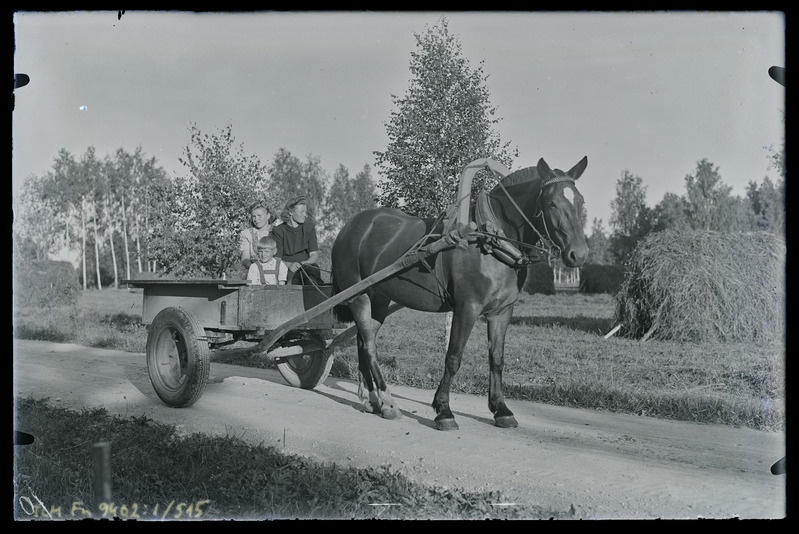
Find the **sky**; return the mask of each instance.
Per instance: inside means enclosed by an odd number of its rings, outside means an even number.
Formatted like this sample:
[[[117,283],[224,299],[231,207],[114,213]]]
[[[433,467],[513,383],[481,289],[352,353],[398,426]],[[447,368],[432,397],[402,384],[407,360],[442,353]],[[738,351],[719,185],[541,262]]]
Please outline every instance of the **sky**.
[[[785,66],[785,14],[778,11],[718,12],[524,12],[395,12],[375,11],[206,13],[126,10],[119,19],[118,12],[14,12],[14,72],[28,74],[30,83],[16,90],[12,120],[12,196],[20,192],[28,176],[46,174],[62,147],[78,158],[92,145],[100,158],[140,147],[147,158],[154,157],[170,176],[187,174],[178,159],[190,143],[190,125],[212,134],[230,124],[236,145],[268,164],[281,147],[302,160],[314,155],[330,177],[341,164],[354,176],[367,164],[379,184],[374,152],[385,150],[389,142],[385,127],[396,108],[391,95],[405,96],[409,86],[411,53],[418,52],[415,37],[445,18],[472,70],[482,66],[491,100],[501,121],[493,128],[500,138],[520,151],[510,170],[533,166],[542,158],[553,168],[568,170],[587,155],[589,166],[576,185],[585,198],[589,224],[597,217],[607,231],[617,182],[625,170],[642,179],[651,208],[668,192],[683,195],[685,175],[694,174],[700,159],[711,161],[734,194],[743,196],[748,182],[779,177],[770,167],[767,147],[781,148],[784,141],[785,88],[768,76],[770,66]]]

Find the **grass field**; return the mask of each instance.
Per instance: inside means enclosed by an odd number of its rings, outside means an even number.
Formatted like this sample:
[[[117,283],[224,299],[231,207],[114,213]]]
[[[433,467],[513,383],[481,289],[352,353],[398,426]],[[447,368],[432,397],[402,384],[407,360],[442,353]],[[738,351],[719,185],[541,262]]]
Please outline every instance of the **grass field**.
[[[681,343],[651,340],[644,343],[617,337],[603,338],[613,328],[613,297],[605,294],[587,295],[579,294],[521,295],[506,339],[504,381],[507,397],[568,406],[599,409],[689,421],[718,423],[779,432],[785,428],[785,344],[780,339],[771,344],[735,343]],[[146,330],[141,323],[141,290],[85,290],[77,306],[36,310],[16,305],[14,316],[14,337],[50,340],[135,352],[145,352]],[[380,367],[389,384],[402,384],[431,389],[431,398],[443,372],[444,348],[444,316],[403,309],[390,316],[381,330],[378,341]],[[488,375],[486,325],[481,319],[475,326],[465,350],[462,365],[452,386],[455,392],[486,394]],[[332,375],[342,378],[357,378],[357,359],[354,343],[336,350]],[[224,354],[214,360],[242,365],[272,367],[271,361],[238,358],[226,360]]]
[[[444,519],[527,519],[570,518],[570,510],[545,509],[534,506],[506,508],[493,505],[504,501],[498,492],[477,493],[418,485],[386,466],[379,469],[353,469],[319,464],[306,458],[285,455],[274,448],[248,445],[237,437],[179,436],[175,429],[142,417],[122,419],[99,409],[77,412],[58,408],[41,399],[16,398],[16,425],[38,436],[32,446],[14,446],[14,514],[16,519],[47,520],[81,519],[85,515],[160,521],[173,494],[192,496],[180,509],[172,508],[164,519]],[[701,422],[711,422],[777,432],[785,430],[785,344],[780,341],[770,345],[643,342],[604,336],[613,326],[613,298],[608,295],[524,295],[520,298],[507,337],[504,379],[507,399],[528,399],[540,402]],[[141,291],[111,290],[83,292],[77,306],[32,308],[15,303],[13,317],[14,338],[47,340],[144,353],[147,329],[141,324]],[[402,310],[389,317],[379,337],[380,366],[389,383],[429,388],[431,399],[443,369],[444,319],[439,315]],[[163,503],[158,512],[107,507],[101,510],[88,507],[95,494],[86,450],[98,435],[111,436],[112,465],[126,465],[125,472],[113,473],[114,496],[122,502]],[[462,366],[453,385],[454,391],[487,394],[487,348],[484,322],[478,322],[466,347]],[[355,379],[357,366],[354,345],[337,350],[331,375]],[[232,363],[270,367],[271,361],[239,359]],[[403,502],[409,506],[380,508],[368,505],[373,502]],[[47,508],[38,503],[80,503],[78,507]]]

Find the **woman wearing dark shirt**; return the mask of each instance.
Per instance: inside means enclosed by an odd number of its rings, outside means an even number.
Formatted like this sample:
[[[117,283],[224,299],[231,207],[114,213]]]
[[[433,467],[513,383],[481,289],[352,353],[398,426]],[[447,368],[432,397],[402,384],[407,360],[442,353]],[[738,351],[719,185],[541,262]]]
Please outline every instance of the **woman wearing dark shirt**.
[[[314,283],[323,284],[318,263],[318,243],[314,224],[308,219],[307,208],[305,197],[299,197],[292,200],[287,204],[284,216],[284,224],[273,227],[272,234],[277,243],[277,251],[274,255],[286,263],[289,271],[289,279],[287,283],[297,285]]]

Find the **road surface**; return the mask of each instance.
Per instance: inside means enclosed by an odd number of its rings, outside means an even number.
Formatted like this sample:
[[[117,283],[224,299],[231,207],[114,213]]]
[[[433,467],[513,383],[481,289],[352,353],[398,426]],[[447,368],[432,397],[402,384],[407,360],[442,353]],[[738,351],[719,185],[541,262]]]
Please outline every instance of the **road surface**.
[[[211,363],[211,379],[199,401],[191,408],[173,409],[160,402],[149,382],[144,354],[91,348],[68,344],[14,340],[14,394],[48,399],[61,406],[74,409],[104,407],[112,414],[147,417],[177,426],[180,432],[238,436],[254,444],[261,443],[326,462],[360,467],[386,465],[420,482],[475,491],[499,490],[507,503],[534,504],[566,511],[573,507],[575,518],[591,519],[684,518],[786,518],[786,475],[771,475],[770,466],[785,455],[785,435],[718,425],[698,424],[509,400],[520,426],[514,430],[494,427],[485,396],[452,394],[451,405],[461,429],[450,433],[434,430],[434,412],[430,405],[434,391],[396,386],[390,388],[404,415],[400,420],[387,420],[360,411],[355,382],[330,377],[313,391],[289,387],[276,371]]]

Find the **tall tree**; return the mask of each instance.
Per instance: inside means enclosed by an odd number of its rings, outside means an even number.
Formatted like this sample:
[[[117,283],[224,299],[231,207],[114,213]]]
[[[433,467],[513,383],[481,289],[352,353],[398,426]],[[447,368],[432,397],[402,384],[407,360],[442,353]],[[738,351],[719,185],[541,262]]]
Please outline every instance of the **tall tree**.
[[[786,219],[785,206],[785,185],[783,180],[779,180],[775,185],[767,175],[759,186],[754,180],[749,182],[746,193],[750,211],[752,215],[754,229],[768,231],[784,236]]]
[[[509,143],[503,144],[492,128],[502,120],[494,117],[497,109],[491,105],[489,91],[484,85],[488,77],[483,71],[483,60],[475,70],[462,55],[462,48],[458,39],[449,32],[447,19],[442,18],[422,34],[415,34],[417,51],[411,53],[410,70],[412,77],[407,93],[404,97],[391,96],[396,109],[385,126],[390,140],[385,151],[376,151],[377,165],[384,179],[378,200],[382,205],[399,208],[417,216],[433,216],[445,210],[455,201],[460,174],[467,164],[478,158],[493,158],[510,167],[519,150],[510,151]],[[473,180],[473,193],[496,181],[492,173],[480,172]]]
[[[661,231],[667,229],[671,229],[686,228],[690,226],[687,216],[687,208],[685,199],[673,192],[667,192],[659,203],[654,207],[652,215],[652,231]]]
[[[132,214],[131,232],[136,248],[136,255],[138,271],[142,272],[152,264],[147,237],[150,227],[150,215],[152,203],[166,197],[160,197],[158,192],[167,190],[170,183],[163,168],[159,166],[155,157],[146,160],[139,147],[133,154],[132,182],[131,194],[126,197],[130,202],[128,211]]]
[[[131,260],[129,238],[129,229],[130,225],[128,219],[131,214],[129,207],[129,192],[134,188],[133,163],[133,157],[120,147],[115,153],[113,159],[109,159],[107,164],[108,168],[109,180],[115,192],[114,202],[117,221],[115,225],[121,234],[124,255],[125,273],[127,279],[131,279]],[[115,260],[115,286],[118,275]]]
[[[735,201],[731,195],[732,188],[723,183],[717,167],[706,159],[698,161],[695,175],[685,175],[685,184],[686,194],[685,198],[688,220],[693,229],[703,230],[728,231],[737,227],[739,214]]]
[[[625,169],[616,184],[616,196],[611,202],[611,212],[610,224],[615,233],[626,235],[634,235],[638,230],[639,219],[642,213],[646,211],[646,193],[647,187],[643,185],[643,181],[641,177],[634,175]]]
[[[354,179],[350,179],[348,170],[341,164],[334,174],[333,181],[328,192],[323,213],[323,224],[324,232],[334,237],[343,226],[354,216],[362,211],[378,206],[375,200],[376,195],[374,182],[371,177],[371,171],[369,165],[364,165],[363,169],[358,173]]]
[[[265,169],[256,156],[245,155],[241,146],[234,146],[235,141],[230,124],[213,134],[203,133],[194,124],[190,128],[190,141],[179,160],[187,169],[188,175],[175,177],[173,181],[150,184],[151,201],[148,211],[148,245],[150,257],[167,272],[179,277],[192,276],[219,278],[238,260],[238,234],[248,218],[247,207],[254,197],[263,196],[265,189]]]
[[[646,187],[640,177],[632,174],[625,169],[616,184],[616,196],[611,203],[611,215],[610,224],[612,231],[610,240],[613,253],[617,263],[623,263],[638,243],[651,229],[652,220],[650,208],[646,205]]]
[[[308,155],[305,163],[284,148],[280,148],[272,160],[267,166],[269,181],[266,188],[266,192],[275,210],[280,213],[283,209],[287,201],[298,196],[305,196],[307,200],[309,213],[314,220],[318,217],[325,198],[325,193],[327,177],[321,166],[319,157]]]
[[[79,236],[79,246],[81,261],[82,286],[84,290],[88,288],[87,269],[87,221],[91,216],[89,212],[90,202],[90,197],[93,193],[93,186],[90,175],[86,172],[85,162],[94,159],[94,147],[89,147],[79,163],[71,153],[64,149],[60,150],[54,161],[53,168],[53,185],[51,191],[65,200],[61,204],[67,206],[68,213],[67,220],[75,220],[74,226]],[[68,229],[65,233],[69,239],[71,233]]]
[[[335,235],[350,217],[350,204],[353,199],[353,188],[348,171],[343,165],[339,165],[338,169],[334,173],[332,183],[328,191],[322,218],[322,227],[323,241]]]
[[[603,230],[602,219],[593,218],[591,234],[587,240],[590,252],[588,263],[600,265],[614,264],[614,258],[610,248],[610,240]]]
[[[26,179],[24,187],[18,196],[12,201],[13,218],[12,233],[15,250],[20,252],[23,257],[17,259],[34,260],[39,261],[47,259],[49,254],[55,251],[58,245],[64,242],[63,236],[66,226],[66,212],[63,208],[63,197],[53,194],[54,179],[51,172],[42,176],[32,175]]]

